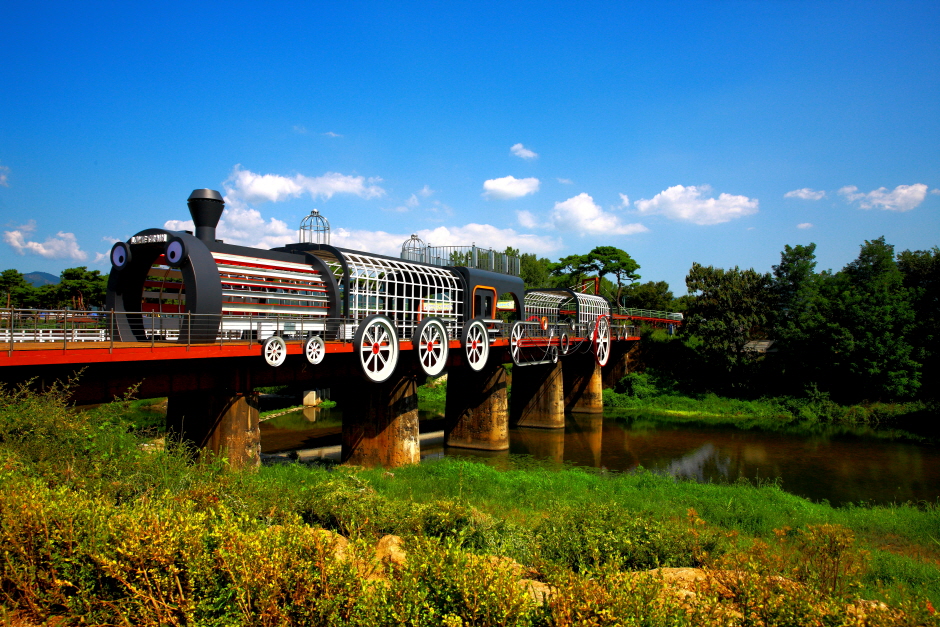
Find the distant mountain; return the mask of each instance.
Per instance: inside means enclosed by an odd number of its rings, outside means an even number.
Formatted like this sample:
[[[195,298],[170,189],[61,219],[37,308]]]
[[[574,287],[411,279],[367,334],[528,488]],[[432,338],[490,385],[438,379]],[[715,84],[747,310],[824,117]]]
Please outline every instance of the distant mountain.
[[[30,283],[35,287],[39,287],[48,284],[57,284],[61,281],[59,277],[46,272],[34,271],[36,272],[27,273],[23,275],[24,279]]]

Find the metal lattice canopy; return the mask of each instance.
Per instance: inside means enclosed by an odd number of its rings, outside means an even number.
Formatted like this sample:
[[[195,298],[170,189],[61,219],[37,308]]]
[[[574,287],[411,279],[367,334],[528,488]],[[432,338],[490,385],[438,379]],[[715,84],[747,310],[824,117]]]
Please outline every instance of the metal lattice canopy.
[[[406,260],[411,261],[426,262],[426,256],[427,244],[415,234],[412,234],[409,239],[405,241],[402,245],[400,258]]]
[[[445,268],[341,249],[333,249],[342,256],[347,270],[348,292],[343,297],[348,307],[342,314],[346,319],[361,322],[374,313],[389,317],[395,324],[401,340],[411,338],[418,323],[429,317],[440,318],[451,338],[459,337],[463,315],[463,284],[457,274]],[[342,284],[343,267],[339,260],[326,251],[316,251],[316,255],[323,259],[341,282],[341,289],[347,289]]]
[[[302,220],[299,231],[299,243],[330,244],[330,226],[328,220],[319,213],[318,209],[314,208],[309,215]]]
[[[566,289],[548,290],[528,291],[525,296],[525,310],[526,316],[546,317],[550,323],[557,323],[563,316],[578,323],[593,324],[599,315],[608,315],[610,310],[608,301],[600,296],[586,294]]]

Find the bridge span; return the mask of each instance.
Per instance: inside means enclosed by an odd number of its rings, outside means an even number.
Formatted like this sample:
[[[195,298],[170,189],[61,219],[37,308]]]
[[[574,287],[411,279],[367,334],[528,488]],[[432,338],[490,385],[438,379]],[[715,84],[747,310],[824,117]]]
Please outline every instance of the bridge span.
[[[541,428],[563,428],[565,411],[601,412],[603,368],[615,382],[638,338],[637,323],[681,324],[681,314],[620,309],[601,295],[570,288],[524,289],[518,257],[475,246],[433,247],[412,235],[397,258],[331,246],[328,221],[315,210],[302,222],[297,243],[269,250],[230,245],[214,237],[225,203],[217,190],[194,190],[187,202],[196,232],[149,228],[112,247],[106,309],[98,311],[5,310],[0,318],[0,381],[13,384],[27,382],[42,387],[82,373],[70,392],[78,404],[110,401],[136,386],[138,397],[168,396],[168,430],[200,447],[224,453],[233,465],[257,465],[259,445],[256,387],[300,382],[331,389],[344,408],[343,460],[354,464],[395,466],[419,461],[416,387],[427,378],[449,373],[446,440],[448,445],[497,450],[508,448],[508,423]],[[507,403],[507,363],[513,364],[512,408]]]

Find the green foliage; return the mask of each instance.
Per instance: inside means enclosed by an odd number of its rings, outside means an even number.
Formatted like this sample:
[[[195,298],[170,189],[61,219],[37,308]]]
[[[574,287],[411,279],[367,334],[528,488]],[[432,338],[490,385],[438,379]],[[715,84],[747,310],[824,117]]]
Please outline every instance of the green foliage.
[[[668,284],[664,281],[650,281],[645,283],[634,283],[624,288],[621,300],[623,307],[663,311],[677,311],[673,306],[674,298]]]
[[[521,255],[520,260],[520,276],[523,280],[526,289],[531,289],[550,286],[550,269],[551,263],[549,259],[545,258],[539,258],[533,254],[526,253]]]
[[[31,623],[175,625],[523,625],[708,624],[722,617],[746,615],[755,624],[842,624],[850,621],[853,598],[884,598],[912,624],[933,624],[923,596],[940,603],[932,540],[940,523],[937,506],[835,509],[788,495],[775,486],[692,484],[641,472],[625,475],[526,466],[501,472],[484,464],[449,460],[386,471],[282,465],[251,472],[226,471],[219,461],[193,462],[180,447],[148,448],[124,418],[133,403],[119,402],[85,413],[67,407],[63,390],[42,397],[23,390],[0,390],[0,596],[4,619]],[[703,583],[694,597],[674,595],[659,573],[633,573],[656,565],[703,566],[729,578],[722,594]],[[408,558],[402,563],[382,564],[372,550],[379,535],[400,534]],[[927,558],[917,559],[876,548],[887,538],[920,549]],[[528,579],[540,580],[551,587],[544,604],[529,598]],[[793,526],[777,539],[773,530]],[[885,585],[901,591],[890,597]]]
[[[102,308],[105,304],[108,275],[101,275],[99,270],[89,270],[84,266],[62,270],[59,284],[47,284],[37,288],[28,283],[18,271],[12,269],[6,270],[0,276],[0,295],[3,299],[2,306],[6,306],[6,298],[10,297],[10,306],[17,308],[67,308],[85,310],[93,307]]]
[[[696,335],[701,339],[700,351],[713,377],[712,384],[723,389],[744,386],[744,379],[752,370],[757,358],[755,352],[744,349],[749,341],[765,338],[771,309],[768,274],[760,274],[752,269],[741,270],[737,267],[727,270],[694,263],[686,280],[689,293],[697,295],[685,315],[685,324],[681,327],[685,336]]]
[[[913,358],[922,365],[921,382],[940,381],[940,248],[935,247],[927,251],[903,251],[898,256],[898,266],[902,273],[904,286],[908,291],[915,314],[915,322],[907,337],[914,349]],[[920,388],[924,394],[937,399],[940,394],[940,389],[934,385],[924,385]]]

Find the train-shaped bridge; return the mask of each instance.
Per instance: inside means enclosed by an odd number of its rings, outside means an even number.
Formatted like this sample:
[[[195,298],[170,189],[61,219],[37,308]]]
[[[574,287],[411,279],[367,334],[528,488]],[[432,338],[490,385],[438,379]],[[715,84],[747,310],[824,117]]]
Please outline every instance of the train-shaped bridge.
[[[524,426],[563,427],[565,408],[600,411],[601,369],[622,370],[628,347],[638,340],[636,322],[681,325],[681,314],[612,308],[607,298],[573,289],[524,289],[517,258],[480,247],[430,247],[413,235],[403,246],[400,258],[330,246],[328,222],[314,210],[301,226],[297,243],[270,250],[233,246],[216,239],[215,231],[225,205],[218,191],[195,189],[188,202],[196,233],[149,228],[112,247],[106,309],[98,311],[5,310],[0,324],[0,379],[11,383],[36,378],[42,384],[67,377],[77,366],[87,370],[73,393],[77,403],[102,402],[121,395],[129,386],[140,385],[139,395],[169,397],[168,425],[200,446],[228,450],[232,462],[253,463],[257,458],[257,401],[251,389],[259,385],[317,379],[345,392],[344,459],[358,463],[394,465],[417,461],[417,424],[415,388],[419,376],[438,376],[447,369],[453,382],[448,389],[448,445],[495,449],[508,447],[505,362],[514,363],[513,422]]]

